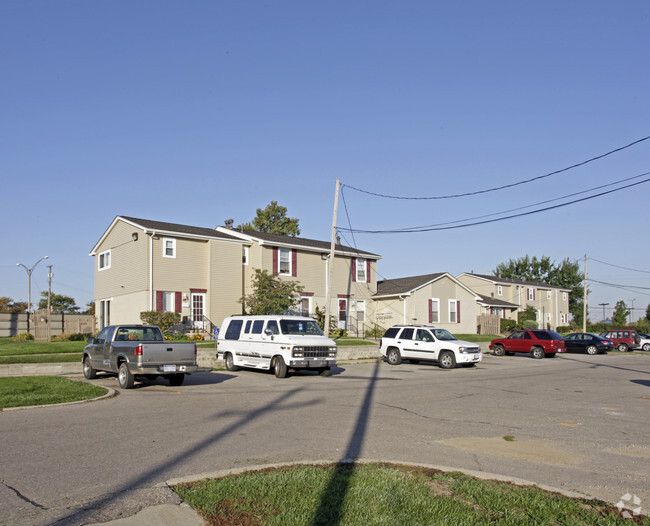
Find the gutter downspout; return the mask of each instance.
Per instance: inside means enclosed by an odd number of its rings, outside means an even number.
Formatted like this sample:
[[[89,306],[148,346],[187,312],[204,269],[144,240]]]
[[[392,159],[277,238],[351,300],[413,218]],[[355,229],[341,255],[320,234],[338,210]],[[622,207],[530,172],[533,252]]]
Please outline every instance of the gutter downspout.
[[[150,232],[145,232],[149,234],[149,270],[149,310],[152,311],[154,310],[154,301],[153,294],[154,296],[153,287],[153,238],[155,235],[155,231]]]

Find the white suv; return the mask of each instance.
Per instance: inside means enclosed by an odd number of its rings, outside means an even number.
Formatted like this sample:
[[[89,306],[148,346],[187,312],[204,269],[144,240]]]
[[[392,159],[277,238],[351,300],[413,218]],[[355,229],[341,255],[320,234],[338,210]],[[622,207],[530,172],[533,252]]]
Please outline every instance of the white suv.
[[[451,369],[460,364],[465,367],[472,367],[483,359],[479,344],[458,340],[446,330],[428,326],[394,326],[387,330],[381,339],[379,351],[386,357],[389,364],[398,366],[404,358],[414,363],[421,361],[438,361],[440,368]]]

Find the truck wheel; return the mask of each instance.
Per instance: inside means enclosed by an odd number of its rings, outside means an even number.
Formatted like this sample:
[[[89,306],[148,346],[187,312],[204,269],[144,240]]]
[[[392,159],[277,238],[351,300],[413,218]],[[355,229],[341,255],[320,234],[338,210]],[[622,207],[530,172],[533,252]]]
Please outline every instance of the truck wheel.
[[[439,364],[441,368],[446,369],[452,369],[456,367],[456,361],[455,357],[453,353],[449,351],[444,351],[440,353],[439,360]]]
[[[282,357],[283,356],[275,356],[273,363],[273,369],[274,373],[277,378],[286,378],[288,370],[286,365]]]
[[[617,348],[620,352],[627,352],[629,349],[628,345],[624,343],[620,343]]]
[[[319,368],[319,375],[323,377],[327,377],[330,376],[330,371],[331,373],[330,367]]]
[[[543,348],[539,347],[533,347],[531,350],[531,354],[535,359],[539,359],[543,358],[545,353],[544,352]]]
[[[506,354],[505,349],[502,345],[498,344],[494,346],[493,351],[494,355],[497,356],[503,356]]]
[[[185,374],[184,373],[181,373],[177,374],[169,375],[168,379],[170,386],[179,386],[183,384]]]
[[[238,368],[234,363],[234,358],[232,354],[231,353],[227,353],[225,357],[225,366],[227,370],[232,372],[237,371],[239,370],[239,366]]]
[[[83,364],[83,369],[84,377],[87,379],[95,379],[96,377],[96,372],[97,372],[92,366],[90,362],[90,359],[87,355],[84,359]]]
[[[131,374],[128,368],[127,362],[122,362],[119,367],[118,374],[118,380],[119,386],[123,389],[129,389],[133,387],[135,379],[133,374]]]
[[[387,352],[386,356],[387,360],[390,365],[398,365],[400,364],[402,360],[401,355],[398,349],[396,348],[390,348]]]

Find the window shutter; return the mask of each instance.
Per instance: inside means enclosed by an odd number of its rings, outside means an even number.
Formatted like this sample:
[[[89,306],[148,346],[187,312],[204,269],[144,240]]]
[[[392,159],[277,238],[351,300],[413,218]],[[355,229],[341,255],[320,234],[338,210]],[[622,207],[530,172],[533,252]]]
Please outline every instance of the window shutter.
[[[156,311],[162,311],[163,305],[163,291],[156,291]]]
[[[297,250],[292,250],[292,276],[295,277],[297,276]]]
[[[176,293],[175,291],[175,299],[174,304],[175,308],[175,312],[180,313],[182,312],[182,293],[177,291]]]
[[[429,323],[433,323],[433,309],[432,311],[433,305],[433,300],[431,299],[428,300],[429,310]]]
[[[278,274],[278,247],[273,247],[273,267],[272,272],[274,275]]]
[[[352,278],[352,282],[356,282],[357,281],[356,268],[356,259],[352,257],[351,266]]]
[[[461,322],[460,305],[460,300],[457,300],[456,304],[457,310],[457,323],[459,323]]]
[[[368,259],[366,262],[366,281],[367,283],[371,283],[370,274],[370,262]]]

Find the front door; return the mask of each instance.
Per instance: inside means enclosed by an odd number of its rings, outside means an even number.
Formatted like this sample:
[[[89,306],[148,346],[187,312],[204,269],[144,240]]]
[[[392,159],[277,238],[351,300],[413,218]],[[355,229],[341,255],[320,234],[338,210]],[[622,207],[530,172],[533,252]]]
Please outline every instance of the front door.
[[[343,298],[343,299],[339,298],[338,303],[339,307],[338,308],[338,329],[347,329],[347,318],[348,312],[347,307],[348,303],[347,299]]]
[[[191,293],[191,318],[192,326],[202,329],[204,328],[205,302],[206,293]]]

